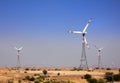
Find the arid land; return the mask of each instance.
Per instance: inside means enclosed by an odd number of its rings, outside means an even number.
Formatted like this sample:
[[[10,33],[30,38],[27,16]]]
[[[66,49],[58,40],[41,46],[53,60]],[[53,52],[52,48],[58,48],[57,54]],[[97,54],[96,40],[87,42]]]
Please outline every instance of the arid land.
[[[35,83],[31,81],[32,82],[24,81],[23,79],[27,76],[34,76],[36,73],[36,75],[38,74],[42,76],[44,76],[43,71],[43,70],[47,70],[46,79],[47,80],[56,80],[60,81],[62,80],[71,81],[77,83],[89,83],[85,80],[87,79],[82,78],[85,76],[83,75],[90,74],[93,78],[100,79],[104,79],[104,76],[106,72],[113,72],[115,74],[119,73],[119,69],[92,69],[92,68],[88,70],[75,70],[72,68],[21,68],[17,69],[13,68],[0,68],[0,83],[8,83],[11,79],[13,82],[14,83],[20,83],[18,80],[22,80],[21,82],[22,83]],[[116,83],[120,83],[120,82],[113,82]]]

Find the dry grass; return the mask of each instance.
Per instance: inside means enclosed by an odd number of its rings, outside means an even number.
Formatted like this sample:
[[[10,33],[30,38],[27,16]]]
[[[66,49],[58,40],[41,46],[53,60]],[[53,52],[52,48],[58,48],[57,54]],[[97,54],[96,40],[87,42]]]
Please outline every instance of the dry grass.
[[[7,83],[9,79],[10,80],[12,80],[15,82],[13,83],[18,83],[17,79],[18,80],[19,79],[23,79],[25,76],[37,74],[43,75],[42,72],[43,69],[46,69],[48,71],[48,75],[51,77],[48,79],[57,80],[69,80],[73,81],[77,83],[86,83],[88,82],[84,79],[82,79],[83,75],[88,74],[92,75],[93,77],[98,79],[103,78],[104,78],[104,74],[107,72],[109,72],[118,73],[118,69],[110,70],[101,69],[103,70],[86,71],[72,71],[71,68],[58,68],[60,69],[52,68],[42,68],[38,70],[27,70],[27,71],[24,69],[20,69],[19,71],[17,70],[5,68],[0,68],[0,83]],[[59,73],[60,73],[60,76],[56,75]],[[24,83],[29,83],[27,82],[21,82]]]

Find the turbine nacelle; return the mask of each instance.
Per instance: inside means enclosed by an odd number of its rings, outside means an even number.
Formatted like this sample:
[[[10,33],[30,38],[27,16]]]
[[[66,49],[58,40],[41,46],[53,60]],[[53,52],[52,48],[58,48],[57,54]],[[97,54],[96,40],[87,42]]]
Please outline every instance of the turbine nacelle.
[[[13,48],[19,52],[24,48],[22,47],[18,48],[16,47]]]
[[[103,49],[104,48],[99,48],[98,50],[100,53]]]
[[[82,32],[81,31],[69,30],[69,33],[76,34],[82,34],[82,39],[83,37],[82,41],[83,39],[83,43],[85,43],[85,44],[89,49],[89,46],[87,42],[87,40],[85,36],[86,32],[87,34],[86,30],[88,26],[91,22],[91,19],[89,19],[88,22]]]
[[[94,44],[95,48],[99,51],[97,52],[101,52],[103,50],[103,46],[102,48],[99,48],[95,45]]]

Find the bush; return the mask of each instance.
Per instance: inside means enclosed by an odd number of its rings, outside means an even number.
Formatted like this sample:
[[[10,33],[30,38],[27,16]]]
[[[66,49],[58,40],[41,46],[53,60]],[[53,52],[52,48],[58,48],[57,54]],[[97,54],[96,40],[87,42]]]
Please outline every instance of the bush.
[[[77,70],[76,66],[75,68],[74,66],[72,70],[73,71]]]
[[[31,71],[36,71],[36,69],[34,68],[32,68]]]
[[[40,76],[35,79],[38,80],[41,82],[45,80],[45,76]]]
[[[34,76],[40,76],[40,74],[36,74],[35,72]]]
[[[87,82],[92,83],[98,83],[97,80],[98,79],[92,78],[87,80],[89,81]]]
[[[29,81],[34,81],[36,79],[34,77],[30,77]]]
[[[111,72],[106,72],[105,77],[105,78],[108,82],[113,81],[113,73]]]
[[[47,81],[45,82],[43,83],[59,83],[61,82],[56,81]],[[65,83],[66,82],[62,82],[61,83]]]
[[[30,69],[28,68],[24,69],[27,71]]]
[[[24,73],[27,73],[27,71],[24,71]]]
[[[30,76],[26,76],[25,79],[28,80],[30,79]]]
[[[34,81],[36,79],[34,77],[26,76],[25,79],[30,81]]]
[[[56,68],[55,67],[55,71],[60,71],[60,69]]]
[[[60,73],[57,73],[57,76],[60,76]]]
[[[120,81],[120,74],[115,74],[113,77],[114,81]]]
[[[106,68],[106,70],[111,70],[111,68]]]
[[[87,75],[84,75],[84,78],[88,80],[92,78],[93,77],[89,74],[85,74]]]
[[[47,74],[47,70],[43,70],[43,74],[46,75]]]
[[[34,83],[40,83],[40,80],[35,80]]]

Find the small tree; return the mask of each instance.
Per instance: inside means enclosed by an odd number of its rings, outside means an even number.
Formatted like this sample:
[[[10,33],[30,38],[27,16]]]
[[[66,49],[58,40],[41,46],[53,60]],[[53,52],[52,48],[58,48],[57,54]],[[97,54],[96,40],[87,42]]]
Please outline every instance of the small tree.
[[[43,73],[46,77],[47,71],[47,70],[43,70]]]

